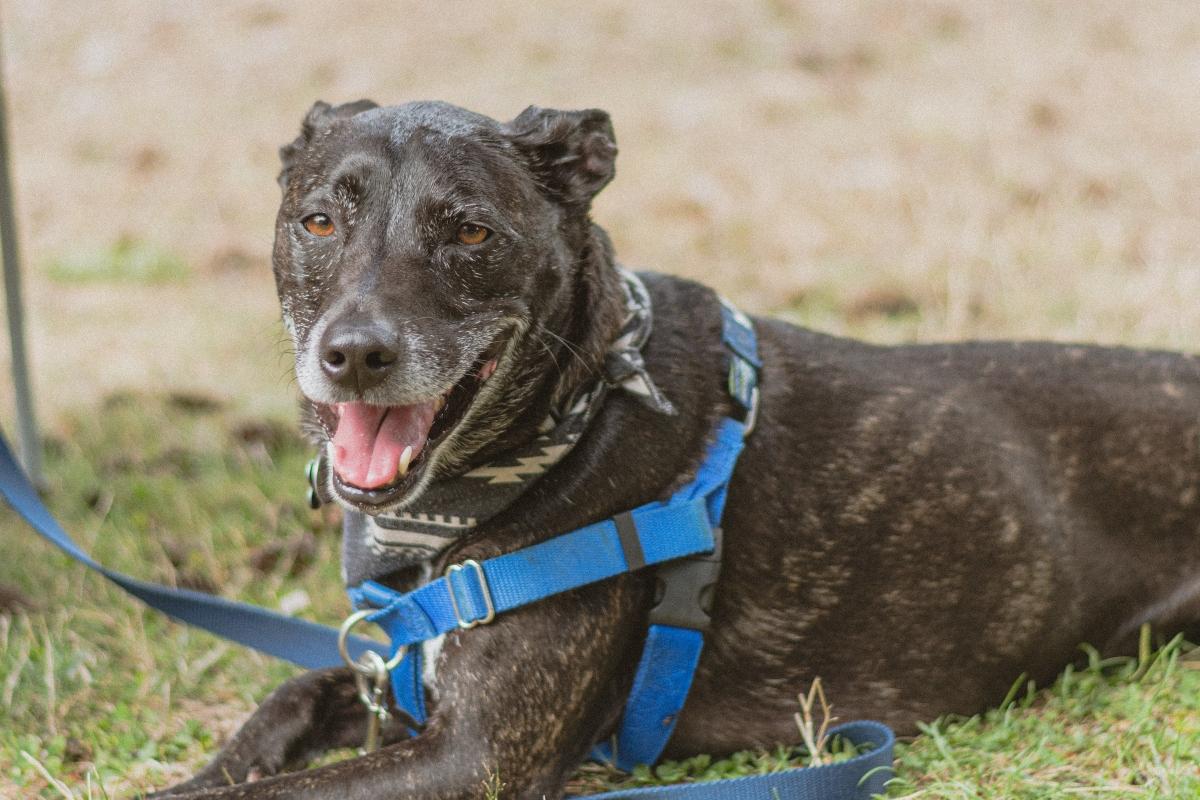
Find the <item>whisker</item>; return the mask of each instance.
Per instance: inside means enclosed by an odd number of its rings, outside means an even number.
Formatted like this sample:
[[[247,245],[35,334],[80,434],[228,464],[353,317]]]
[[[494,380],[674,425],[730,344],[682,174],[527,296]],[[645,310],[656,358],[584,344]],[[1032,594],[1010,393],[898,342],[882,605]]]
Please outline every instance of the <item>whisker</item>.
[[[535,340],[547,352],[554,364],[559,376],[562,376],[563,372],[562,368],[554,352],[542,338],[539,335]]]
[[[570,354],[580,362],[586,368],[591,372],[591,366],[580,350],[570,342],[552,331],[545,329],[541,329],[540,333],[544,333],[550,335],[563,344]]]

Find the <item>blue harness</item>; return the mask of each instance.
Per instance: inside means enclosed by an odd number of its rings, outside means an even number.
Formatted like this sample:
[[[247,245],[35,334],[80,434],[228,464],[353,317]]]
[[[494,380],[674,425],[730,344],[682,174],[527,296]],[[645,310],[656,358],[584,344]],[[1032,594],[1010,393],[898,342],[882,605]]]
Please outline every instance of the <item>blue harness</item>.
[[[74,558],[170,616],[303,666],[317,668],[363,658],[367,650],[389,659],[394,700],[418,725],[426,719],[420,643],[452,631],[491,623],[498,614],[604,579],[655,565],[663,594],[651,612],[645,646],[614,742],[598,744],[592,755],[629,771],[634,765],[655,763],[669,740],[692,683],[710,616],[710,597],[720,569],[720,521],[732,472],[757,413],[759,361],[755,334],[747,318],[723,303],[723,340],[729,357],[728,390],[742,414],[721,420],[694,479],[664,502],[656,501],[521,550],[480,562],[470,560],[450,566],[444,575],[406,594],[370,581],[349,590],[351,601],[362,610],[355,617],[378,623],[392,641],[385,654],[378,643],[326,627],[199,592],[150,584],[103,567],[80,549],[51,516],[17,464],[6,441],[0,435],[0,494],[36,531]],[[822,800],[857,800],[882,792],[890,774],[894,737],[886,725],[862,720],[829,731],[869,751],[838,763],[729,780],[616,791],[594,796],[598,800],[650,796],[697,800],[736,800],[770,797]]]
[[[451,566],[443,576],[405,594],[369,580],[348,592],[357,608],[373,609],[363,617],[385,629],[391,639],[390,661],[401,658],[390,674],[395,703],[419,724],[426,720],[420,643],[456,629],[468,629],[493,621],[499,614],[627,572],[658,565],[657,576],[662,585],[662,597],[650,613],[645,646],[614,744],[599,744],[593,754],[627,771],[639,764],[655,764],[669,740],[692,683],[709,620],[709,599],[720,569],[720,523],[729,482],[757,410],[759,361],[755,334],[745,316],[722,303],[723,339],[729,357],[728,388],[743,418],[723,417],[694,479],[663,502],[657,501],[520,550],[480,562],[470,560]]]

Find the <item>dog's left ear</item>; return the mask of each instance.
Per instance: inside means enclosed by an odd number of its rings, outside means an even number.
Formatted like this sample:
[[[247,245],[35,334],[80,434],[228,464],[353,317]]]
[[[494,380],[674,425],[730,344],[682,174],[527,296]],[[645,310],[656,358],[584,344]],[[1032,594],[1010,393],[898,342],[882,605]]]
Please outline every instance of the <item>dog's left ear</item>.
[[[526,157],[532,170],[545,190],[556,200],[586,210],[592,199],[614,176],[617,147],[609,115],[602,110],[562,111],[531,106],[501,128],[509,139]]]

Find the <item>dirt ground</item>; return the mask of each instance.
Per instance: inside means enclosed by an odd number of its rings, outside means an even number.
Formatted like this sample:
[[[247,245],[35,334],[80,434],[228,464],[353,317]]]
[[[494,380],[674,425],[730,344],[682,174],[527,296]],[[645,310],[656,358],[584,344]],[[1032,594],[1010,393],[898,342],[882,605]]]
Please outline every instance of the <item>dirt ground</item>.
[[[126,387],[183,389],[227,399],[252,411],[287,413],[294,399],[267,263],[276,201],[276,148],[293,136],[311,101],[445,99],[505,119],[529,105],[606,108],[613,116],[621,151],[617,176],[594,210],[631,265],[702,278],[752,310],[780,312],[820,328],[886,341],[1006,336],[1093,340],[1198,349],[1200,339],[1200,7],[1193,0],[1142,2],[595,2],[481,3],[177,2],[6,0],[0,10],[39,407],[52,428],[57,413]],[[66,277],[54,264],[110,252],[131,241],[182,262],[187,274],[158,281]],[[12,430],[8,385],[0,394],[6,429]]]

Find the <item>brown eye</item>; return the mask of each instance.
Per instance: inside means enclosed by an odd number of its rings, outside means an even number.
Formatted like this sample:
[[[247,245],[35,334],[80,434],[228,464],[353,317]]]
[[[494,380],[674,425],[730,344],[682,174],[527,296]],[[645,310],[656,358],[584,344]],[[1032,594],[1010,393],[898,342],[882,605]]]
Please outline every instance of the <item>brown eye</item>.
[[[457,232],[457,240],[464,245],[477,245],[483,243],[490,235],[492,231],[482,226],[468,223],[461,225]]]
[[[316,236],[323,237],[327,237],[334,233],[335,228],[333,222],[327,215],[318,213],[308,216],[302,220],[302,224],[308,232]]]

